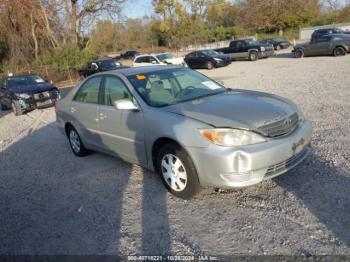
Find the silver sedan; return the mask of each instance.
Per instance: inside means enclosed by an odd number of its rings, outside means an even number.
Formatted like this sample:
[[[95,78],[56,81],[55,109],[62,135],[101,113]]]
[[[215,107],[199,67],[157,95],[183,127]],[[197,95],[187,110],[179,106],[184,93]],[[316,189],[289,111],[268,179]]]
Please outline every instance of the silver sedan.
[[[86,156],[93,150],[116,156],[126,161],[137,164],[159,173],[164,184],[169,191],[180,198],[189,199],[204,186],[223,188],[239,188],[253,185],[284,173],[302,162],[308,154],[312,131],[311,123],[305,119],[302,113],[294,103],[287,99],[273,95],[259,92],[226,88],[221,84],[189,68],[167,66],[132,68],[97,74],[86,79],[63,99],[58,102],[56,106],[58,125],[63,134],[67,136],[74,154],[78,156]]]

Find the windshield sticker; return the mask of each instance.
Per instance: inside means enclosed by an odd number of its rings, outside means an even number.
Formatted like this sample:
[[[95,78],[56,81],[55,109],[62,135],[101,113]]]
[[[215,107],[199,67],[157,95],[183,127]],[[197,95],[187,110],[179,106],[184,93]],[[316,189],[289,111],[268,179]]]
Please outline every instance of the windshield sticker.
[[[222,87],[215,83],[216,82],[209,81],[205,81],[201,83],[210,89],[213,90],[214,90],[222,88]]]
[[[138,75],[136,76],[137,80],[145,80],[146,78],[146,76],[144,75]]]

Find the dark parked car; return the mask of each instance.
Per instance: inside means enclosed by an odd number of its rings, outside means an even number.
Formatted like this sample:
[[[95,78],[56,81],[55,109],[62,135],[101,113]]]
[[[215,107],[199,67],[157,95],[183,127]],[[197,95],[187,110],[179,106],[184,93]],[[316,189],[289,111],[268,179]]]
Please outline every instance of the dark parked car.
[[[109,59],[103,59],[91,61],[83,68],[79,70],[78,71],[79,75],[85,78],[86,77],[96,73],[101,72],[116,70],[116,69],[129,68],[125,66],[124,66],[119,62],[113,59],[107,58]]]
[[[137,56],[141,55],[141,53],[137,51],[131,50],[130,51],[126,51],[126,52],[121,54],[121,58],[126,59],[134,60]]]
[[[230,55],[231,59],[248,59],[251,61],[255,61],[259,59],[260,58],[265,58],[270,57],[274,55],[274,50],[272,45],[267,45],[260,43],[255,40],[251,39],[245,39],[243,40],[239,40],[231,41],[229,47],[217,49],[215,49],[215,51]]]
[[[309,43],[301,44],[296,45],[293,50],[294,56],[297,58],[301,58],[305,56],[329,55],[339,56],[343,56],[347,54],[350,50],[350,35],[338,34],[340,35],[326,35],[319,37],[315,39]]]
[[[323,29],[319,29],[314,31],[311,37],[311,41],[313,41],[318,38],[325,35],[343,34],[350,34],[350,32],[345,31],[339,28],[325,28]]]
[[[228,65],[231,63],[231,57],[228,55],[222,54],[217,52],[213,50],[202,50],[198,51],[192,52],[186,55],[185,59],[184,59],[187,65],[191,68],[206,68],[210,70],[211,69]]]
[[[39,108],[43,108],[53,106],[60,97],[59,91],[54,85],[43,79],[39,76],[34,74],[30,74],[26,75],[9,76],[1,80],[0,85],[0,102],[1,110],[5,110],[11,108],[16,116],[21,115],[25,112]]]
[[[277,50],[289,48],[291,45],[292,44],[288,41],[284,39],[278,38],[273,38],[271,39],[265,39],[260,41],[260,43],[267,45],[272,45],[274,48],[274,50]]]

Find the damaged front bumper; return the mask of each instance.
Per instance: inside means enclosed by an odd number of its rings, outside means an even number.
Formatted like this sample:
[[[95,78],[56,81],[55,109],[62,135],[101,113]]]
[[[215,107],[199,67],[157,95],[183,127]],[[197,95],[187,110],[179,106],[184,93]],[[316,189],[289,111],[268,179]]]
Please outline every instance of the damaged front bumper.
[[[239,188],[254,185],[264,180],[273,178],[284,173],[298,165],[307,157],[310,151],[310,146],[312,130],[312,124],[308,121],[304,121],[290,135],[277,138],[270,138],[267,142],[248,146],[244,146],[237,148],[228,148],[222,147],[212,144],[206,148],[196,148],[190,147],[186,148],[190,155],[196,167],[199,179],[202,186],[209,186],[223,188]]]

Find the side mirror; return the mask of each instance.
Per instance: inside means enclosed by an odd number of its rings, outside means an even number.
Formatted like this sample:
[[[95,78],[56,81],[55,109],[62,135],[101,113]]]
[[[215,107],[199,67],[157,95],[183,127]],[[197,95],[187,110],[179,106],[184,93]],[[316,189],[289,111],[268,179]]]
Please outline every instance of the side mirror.
[[[134,104],[131,100],[126,99],[123,99],[115,101],[115,105],[116,109],[121,110],[125,110],[138,111],[140,110],[139,107]]]

